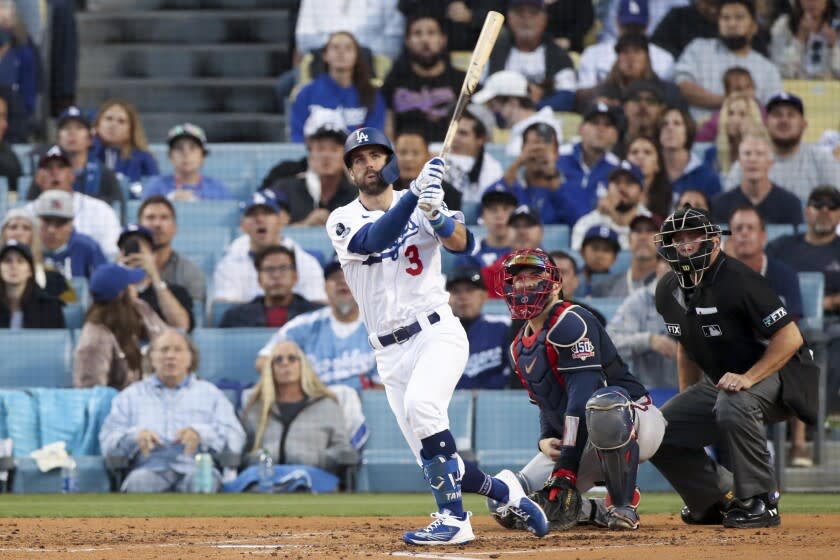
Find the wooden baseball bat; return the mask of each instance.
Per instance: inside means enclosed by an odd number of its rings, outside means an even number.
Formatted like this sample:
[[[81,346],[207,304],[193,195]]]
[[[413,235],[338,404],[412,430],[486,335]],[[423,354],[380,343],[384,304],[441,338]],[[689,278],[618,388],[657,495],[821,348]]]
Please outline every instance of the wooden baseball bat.
[[[484,70],[504,22],[504,16],[500,13],[489,10],[472,54],[463,84],[440,152],[439,157],[445,161],[449,151],[463,113],[467,106],[471,96],[475,93]],[[420,203],[421,209],[429,211],[428,205]]]

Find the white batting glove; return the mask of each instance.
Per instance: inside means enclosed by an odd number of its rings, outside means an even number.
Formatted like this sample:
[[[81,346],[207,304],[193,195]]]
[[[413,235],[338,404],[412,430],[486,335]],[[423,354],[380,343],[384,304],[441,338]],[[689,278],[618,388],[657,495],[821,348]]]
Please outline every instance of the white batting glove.
[[[422,209],[425,216],[430,220],[436,219],[440,213],[440,209],[443,204],[444,198],[444,192],[442,187],[438,184],[433,184],[426,188],[419,197],[418,204]]]
[[[432,185],[441,185],[446,168],[445,163],[442,159],[437,157],[426,162],[417,178],[412,181],[410,185],[410,191],[419,198],[424,191]]]

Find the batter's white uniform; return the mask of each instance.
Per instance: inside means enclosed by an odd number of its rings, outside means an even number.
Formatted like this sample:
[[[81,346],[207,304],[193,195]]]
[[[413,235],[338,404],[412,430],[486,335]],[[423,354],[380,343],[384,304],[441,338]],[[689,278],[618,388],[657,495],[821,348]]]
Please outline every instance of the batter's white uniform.
[[[452,314],[441,268],[440,242],[428,220],[419,208],[415,208],[399,238],[387,249],[380,253],[360,254],[349,250],[350,241],[365,225],[375,222],[385,212],[368,210],[357,200],[330,213],[326,228],[344,272],[345,278],[359,306],[374,349],[379,374],[386,389],[387,398],[406,440],[420,464],[421,439],[449,429],[448,408],[452,394],[467,362],[469,350],[468,340],[459,320]],[[378,338],[417,321],[423,329],[405,342],[382,347]],[[463,224],[463,215],[459,212],[450,212],[444,205],[440,211]],[[409,191],[393,191],[392,209]],[[430,325],[429,316],[436,312],[441,319]]]

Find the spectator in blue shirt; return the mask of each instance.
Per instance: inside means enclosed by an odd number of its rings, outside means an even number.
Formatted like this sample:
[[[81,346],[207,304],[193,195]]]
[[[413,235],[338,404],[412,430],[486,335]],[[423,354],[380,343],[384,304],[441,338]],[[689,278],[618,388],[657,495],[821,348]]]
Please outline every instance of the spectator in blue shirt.
[[[207,140],[204,130],[196,125],[189,123],[183,123],[175,126],[169,130],[167,137],[169,158],[175,173],[154,177],[143,190],[143,198],[159,195],[178,201],[214,200],[224,200],[233,198],[222,181],[202,174],[202,167],[209,152],[206,146]]]
[[[73,224],[74,215],[72,194],[58,190],[50,190],[43,193],[35,202],[33,208],[40,221],[40,229],[44,264],[62,274],[65,278],[78,277],[85,277],[89,279],[94,270],[100,265],[108,262],[99,244],[91,237],[75,231]]]
[[[599,102],[595,104],[584,114],[583,121],[579,127],[580,143],[562,146],[557,164],[562,177],[562,190],[570,204],[569,224],[573,225],[580,217],[596,208],[598,198],[606,193],[609,173],[620,163],[619,158],[611,151],[621,138],[623,127],[623,117],[619,111]]]
[[[691,150],[697,130],[696,124],[688,111],[678,107],[672,106],[665,109],[659,120],[659,141],[661,146],[668,178],[671,182],[673,196],[675,200],[685,191],[690,189],[702,191],[709,200],[722,191],[719,175],[711,166],[705,163],[695,154]]]
[[[100,445],[105,455],[121,455],[130,458],[132,468],[120,489],[124,492],[156,493],[172,491],[189,492],[193,490],[196,451],[204,450],[211,453],[231,452],[240,454],[245,444],[245,434],[231,404],[224,394],[210,382],[198,379],[193,372],[198,368],[199,352],[185,335],[171,328],[155,339],[150,352],[153,374],[129,386],[115,398],[99,434]],[[221,482],[220,473],[214,468],[214,488],[218,489]]]
[[[342,113],[348,133],[358,128],[370,126],[382,130],[385,126],[385,106],[384,99],[371,83],[372,71],[367,61],[361,54],[360,45],[352,34],[344,31],[339,31],[330,36],[324,48],[323,57],[327,70],[301,89],[294,100],[290,117],[291,136],[292,142],[304,142],[304,125],[310,114],[320,109],[335,109]]]
[[[124,202],[124,196],[117,178],[113,171],[107,168],[99,161],[90,157],[89,152],[93,143],[93,135],[89,119],[79,107],[72,106],[61,113],[57,120],[58,138],[58,144],[71,163],[75,174],[73,185],[74,191],[98,198],[110,204],[114,202]],[[30,199],[38,194],[37,186],[33,185],[30,191]]]
[[[469,357],[463,373],[456,387],[458,389],[503,389],[509,384],[511,370],[507,357],[509,342],[510,318],[506,315],[488,317],[482,314],[482,307],[487,298],[487,291],[479,268],[462,267],[454,270],[447,278],[446,288],[450,295],[450,302],[454,315],[459,318],[467,334],[469,342]]]
[[[525,205],[539,213],[542,224],[566,224],[571,226],[577,218],[574,207],[575,201],[570,199],[562,183],[563,177],[558,170],[558,141],[555,129],[544,122],[536,122],[525,129],[523,133],[523,142],[521,154],[506,170],[501,182],[514,193],[520,205]],[[522,168],[521,179],[518,175]]]
[[[502,183],[497,183],[486,190],[481,199],[481,210],[480,219],[486,229],[486,236],[476,241],[476,247],[471,255],[458,257],[457,262],[459,266],[471,266],[482,268],[492,265],[500,258],[510,253],[513,236],[513,230],[509,224],[509,218],[518,205],[517,199]]]
[[[139,181],[144,177],[155,176],[159,174],[157,163],[148,149],[148,141],[137,110],[133,104],[123,100],[112,99],[107,101],[101,106],[93,125],[95,136],[90,156],[103,162],[107,168],[125,176],[131,181]]]
[[[14,2],[4,2],[0,9],[0,84],[6,85],[12,88],[21,98],[25,107],[27,115],[31,117],[34,113],[40,86],[40,76],[41,70],[39,56],[32,43],[18,13]]]

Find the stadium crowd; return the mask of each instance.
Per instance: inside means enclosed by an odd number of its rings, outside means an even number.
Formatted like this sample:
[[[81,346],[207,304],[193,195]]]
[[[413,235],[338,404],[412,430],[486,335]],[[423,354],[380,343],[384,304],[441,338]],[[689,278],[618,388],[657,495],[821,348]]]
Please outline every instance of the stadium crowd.
[[[653,236],[671,211],[687,202],[730,230],[724,250],[767,277],[797,319],[808,315],[797,273],[823,273],[829,411],[840,409],[840,131],[824,122],[821,142],[806,142],[808,101],[785,88],[786,80],[840,80],[840,3],[830,0],[600,0],[592,3],[569,0],[383,0],[341,3],[345,12],[319,18],[320,0],[301,0],[295,34],[297,66],[277,79],[277,93],[287,110],[291,142],[305,146],[305,158],[273,160],[264,176],[244,186],[207,171],[216,155],[212,139],[196,124],[173,122],[165,141],[168,162],[156,161],[139,112],[128,100],[112,99],[95,108],[62,105],[53,139],[31,145],[31,166],[20,162],[21,116],[32,115],[39,90],[33,72],[39,55],[28,43],[13,2],[0,2],[0,172],[9,187],[0,233],[0,326],[2,339],[22,329],[74,329],[73,387],[109,386],[119,391],[99,436],[103,451],[135,457],[123,491],[185,490],[190,487],[196,449],[242,453],[251,465],[264,442],[277,463],[302,463],[334,471],[357,460],[365,438],[358,394],[380,385],[368,334],[323,230],[330,212],[357,197],[342,159],[346,134],[364,125],[384,129],[394,144],[401,172],[396,188],[406,188],[443,140],[464,76],[456,51],[471,50],[488,8],[506,13],[506,25],[481,84],[458,127],[444,184],[446,205],[461,212],[477,234],[476,252],[467,257],[443,256],[443,272],[452,308],[469,335],[470,357],[458,389],[518,388],[507,350],[516,329],[496,292],[501,260],[513,250],[539,247],[551,253],[564,274],[564,297],[595,310],[633,371],[648,388],[677,390],[676,345],[655,310],[653,295],[657,281],[668,269],[656,253]],[[184,333],[237,328],[265,328],[253,333],[261,349],[236,371],[207,382],[197,376],[203,347]],[[805,425],[797,421],[790,428],[792,466],[812,465]]]

